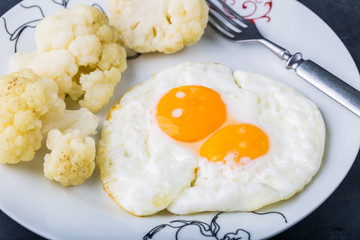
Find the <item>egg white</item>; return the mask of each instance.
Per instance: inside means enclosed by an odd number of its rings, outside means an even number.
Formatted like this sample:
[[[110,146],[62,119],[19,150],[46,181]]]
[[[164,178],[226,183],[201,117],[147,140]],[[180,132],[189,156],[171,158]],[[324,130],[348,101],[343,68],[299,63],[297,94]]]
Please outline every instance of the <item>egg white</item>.
[[[206,211],[249,211],[288,198],[303,188],[317,172],[320,166],[325,144],[325,125],[318,108],[301,94],[295,90],[275,80],[256,74],[238,71],[233,74],[227,67],[213,63],[197,63],[187,62],[164,70],[154,75],[151,79],[136,86],[126,93],[118,104],[114,106],[104,124],[97,157],[105,190],[111,195],[114,200],[126,210],[136,215],[150,215],[167,208],[171,212],[178,214],[185,214]],[[233,121],[253,124],[261,128],[269,136],[270,148],[267,154],[242,166],[234,166],[234,164],[210,163],[190,147],[171,138],[161,131],[157,124],[155,117],[156,106],[161,97],[171,89],[184,85],[202,85],[215,90],[220,94]]]

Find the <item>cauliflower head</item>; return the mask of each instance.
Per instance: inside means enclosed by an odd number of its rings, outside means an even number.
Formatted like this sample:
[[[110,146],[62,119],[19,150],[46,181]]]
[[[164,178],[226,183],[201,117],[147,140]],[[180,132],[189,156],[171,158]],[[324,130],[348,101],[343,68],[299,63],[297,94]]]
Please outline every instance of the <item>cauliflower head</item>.
[[[42,136],[41,129],[43,125],[41,119],[45,115],[49,112],[60,114],[65,108],[65,104],[63,100],[58,97],[58,86],[53,80],[37,76],[31,69],[23,69],[22,70],[0,77],[0,163],[7,164],[14,164],[23,161],[29,161],[33,159],[35,153],[41,146]]]
[[[82,96],[84,97],[79,101],[80,107],[86,107],[95,113],[110,100],[116,85],[120,80],[121,74],[127,68],[126,57],[126,51],[120,44],[119,36],[116,30],[110,25],[107,16],[96,7],[84,5],[79,5],[71,9],[60,10],[52,15],[46,17],[36,26],[35,41],[38,49],[35,54],[33,53],[24,54],[20,53],[16,54],[13,59],[13,67],[17,68],[26,66],[30,68],[39,75],[53,79],[59,84],[59,95],[62,99],[68,94],[73,100],[77,100]]]
[[[46,145],[51,151],[51,153],[45,155],[44,169],[44,173],[47,178],[59,182],[65,186],[78,185],[83,183],[87,178],[91,176],[95,167],[95,142],[93,138],[84,136],[79,129],[68,129],[63,133],[56,129],[52,129],[48,134]]]
[[[165,53],[172,53],[181,49],[185,46],[193,44],[198,41],[204,32],[208,19],[208,14],[209,8],[204,0],[154,0],[150,1],[136,0],[108,0],[111,24],[116,28],[121,36],[126,46],[140,53],[157,51]]]

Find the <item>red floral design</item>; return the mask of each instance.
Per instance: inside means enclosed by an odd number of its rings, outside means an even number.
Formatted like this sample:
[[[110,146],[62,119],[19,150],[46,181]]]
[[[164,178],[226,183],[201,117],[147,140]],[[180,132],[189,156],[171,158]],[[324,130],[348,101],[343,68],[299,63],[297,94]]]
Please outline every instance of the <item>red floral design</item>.
[[[271,19],[268,15],[270,12],[272,8],[272,0],[222,0],[225,2],[230,6],[242,16],[251,22],[255,24],[255,20],[261,19],[265,19],[268,23]],[[225,13],[226,11],[230,17],[233,17],[231,13],[230,13],[225,9],[224,8]]]

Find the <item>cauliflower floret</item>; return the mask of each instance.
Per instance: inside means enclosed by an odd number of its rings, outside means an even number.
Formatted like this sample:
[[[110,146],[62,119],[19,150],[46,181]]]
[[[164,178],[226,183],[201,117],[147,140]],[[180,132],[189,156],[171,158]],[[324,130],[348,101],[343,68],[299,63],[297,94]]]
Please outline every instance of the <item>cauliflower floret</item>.
[[[208,6],[204,0],[154,0],[150,1],[136,0],[108,0],[111,23],[117,29],[123,40],[126,46],[138,52],[150,52],[157,51],[167,53],[172,53],[181,49],[185,46],[193,44],[199,40],[203,33],[208,20]]]
[[[97,70],[89,74],[85,74],[80,77],[80,82],[87,93],[84,97],[84,99],[80,100],[79,103],[82,106],[90,108],[91,107],[96,108],[100,108],[99,109],[107,103],[107,99],[105,99],[101,96],[113,95],[112,94],[117,81],[109,82],[104,79],[116,79],[121,76],[118,71],[114,67],[109,70],[103,71]]]
[[[87,178],[91,176],[95,166],[95,142],[93,138],[89,137],[84,137],[80,130],[76,129],[71,129],[67,130],[63,133],[56,129],[52,129],[48,134],[48,136],[46,144],[49,149],[52,150],[50,154],[45,154],[44,173],[47,178],[59,182],[65,186],[78,185],[83,183]]]
[[[48,134],[47,145],[51,152],[45,156],[44,171],[45,175],[49,178],[60,182],[65,186],[82,184],[92,173],[95,165],[94,161],[95,155],[95,140],[87,136],[96,133],[99,118],[86,108],[82,108],[78,110],[67,110],[64,101],[58,97],[58,86],[56,82],[50,79],[38,76],[30,69],[22,69],[21,71],[0,77],[0,163],[5,164],[14,164],[23,161],[31,161],[34,157],[35,151],[41,147],[41,142],[44,135]]]
[[[46,78],[42,78],[38,76],[30,69],[23,69],[18,72],[0,77],[0,163],[7,164],[14,164],[23,161],[29,161],[33,159],[35,153],[41,146],[42,136],[41,129],[43,125],[41,119],[45,115],[49,112],[60,114],[65,108],[65,103],[58,96],[58,86],[53,80]]]
[[[45,17],[36,27],[35,39],[38,50],[34,53],[23,54],[20,52],[13,57],[12,64],[15,71],[20,67],[28,67],[34,70],[39,75],[51,78],[57,82],[59,86],[59,97],[64,98],[68,94],[74,101],[84,95],[83,99],[79,102],[80,106],[89,108],[92,112],[96,112],[107,103],[113,94],[113,91],[116,85],[120,80],[121,74],[127,68],[126,59],[126,51],[120,44],[120,39],[118,33],[113,27],[109,25],[109,21],[105,14],[95,7],[84,5],[79,5],[71,9],[61,10],[50,16]],[[92,73],[96,73],[97,78],[95,80],[91,77]],[[94,93],[98,88],[107,90]],[[101,75],[97,74],[102,71]],[[91,81],[88,85],[87,81]]]
[[[44,126],[42,129],[43,134],[48,134],[46,145],[51,152],[45,155],[44,170],[45,176],[60,183],[65,186],[76,185],[82,184],[87,178],[91,176],[95,166],[94,160],[95,156],[95,140],[87,135],[95,134],[100,119],[86,108],[82,108],[78,110],[66,110],[60,115],[57,113],[49,113],[44,116],[43,120]]]
[[[67,50],[63,49],[58,49],[53,51],[45,52],[38,52],[34,57],[27,67],[31,68],[35,72],[39,75],[50,78],[54,80],[58,83],[59,89],[59,94],[62,99],[65,97],[65,93],[71,92],[73,85],[73,77],[77,73],[79,69],[74,57]]]

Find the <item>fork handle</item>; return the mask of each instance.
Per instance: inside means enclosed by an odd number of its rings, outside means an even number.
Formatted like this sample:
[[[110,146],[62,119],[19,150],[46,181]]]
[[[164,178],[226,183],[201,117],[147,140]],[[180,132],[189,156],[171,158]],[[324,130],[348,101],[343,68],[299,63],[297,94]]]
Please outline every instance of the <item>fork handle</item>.
[[[304,60],[301,53],[296,53],[290,57],[286,64],[287,68],[294,69],[298,75],[317,88],[341,104],[360,117],[360,92],[328,71],[323,68],[317,64],[310,60]]]

